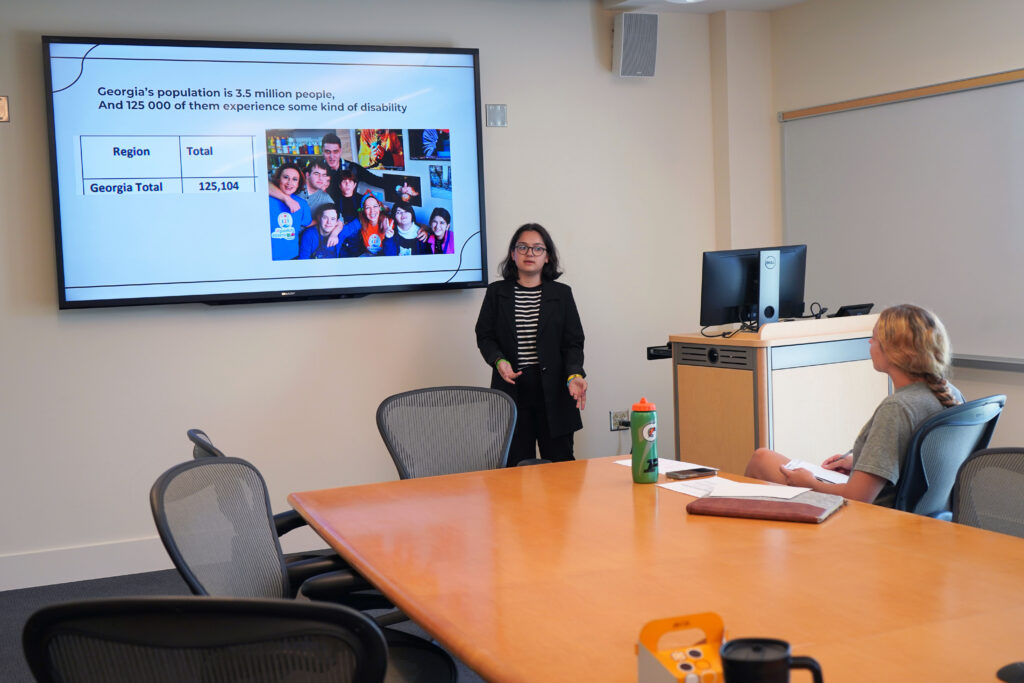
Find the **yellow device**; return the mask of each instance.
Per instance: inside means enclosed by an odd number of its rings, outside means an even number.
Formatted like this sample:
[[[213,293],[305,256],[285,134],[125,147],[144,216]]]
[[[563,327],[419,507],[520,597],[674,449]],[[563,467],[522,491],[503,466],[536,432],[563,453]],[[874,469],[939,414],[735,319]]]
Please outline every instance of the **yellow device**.
[[[638,670],[638,683],[724,683],[720,653],[721,646],[724,639],[724,625],[720,615],[710,612],[651,621],[642,628],[637,646]]]

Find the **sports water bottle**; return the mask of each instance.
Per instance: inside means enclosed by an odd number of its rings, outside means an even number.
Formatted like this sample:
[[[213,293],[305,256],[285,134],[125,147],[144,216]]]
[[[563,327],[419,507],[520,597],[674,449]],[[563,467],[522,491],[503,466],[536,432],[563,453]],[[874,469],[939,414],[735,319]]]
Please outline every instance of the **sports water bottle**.
[[[647,402],[646,398],[641,398],[640,402],[633,405],[630,421],[632,444],[632,474],[634,483],[655,483],[658,478],[658,460],[656,440],[657,424],[655,405]]]

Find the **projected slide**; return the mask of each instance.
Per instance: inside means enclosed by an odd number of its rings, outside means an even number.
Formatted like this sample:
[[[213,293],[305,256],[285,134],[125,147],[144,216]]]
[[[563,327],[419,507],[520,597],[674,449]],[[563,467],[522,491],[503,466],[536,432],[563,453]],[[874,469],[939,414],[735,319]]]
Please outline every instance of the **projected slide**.
[[[484,258],[475,52],[296,48],[292,46],[81,41],[46,38],[51,96],[55,200],[63,285],[62,304],[146,299],[197,300],[250,293],[370,292],[482,283]]]

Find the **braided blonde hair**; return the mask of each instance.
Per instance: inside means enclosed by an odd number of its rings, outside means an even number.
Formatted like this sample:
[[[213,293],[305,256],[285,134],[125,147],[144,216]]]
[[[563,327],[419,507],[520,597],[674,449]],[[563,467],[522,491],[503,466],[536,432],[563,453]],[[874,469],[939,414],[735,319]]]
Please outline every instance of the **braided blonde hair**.
[[[911,377],[925,382],[942,405],[947,408],[960,402],[952,393],[948,378],[951,362],[951,348],[945,328],[937,316],[924,308],[911,304],[902,304],[885,309],[879,316],[876,335],[888,362]]]

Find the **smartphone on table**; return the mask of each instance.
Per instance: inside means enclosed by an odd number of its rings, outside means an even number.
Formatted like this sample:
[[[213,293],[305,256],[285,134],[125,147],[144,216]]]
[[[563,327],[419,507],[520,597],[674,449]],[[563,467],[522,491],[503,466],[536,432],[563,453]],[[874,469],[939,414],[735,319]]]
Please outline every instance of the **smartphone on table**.
[[[667,479],[681,480],[704,477],[713,476],[717,474],[718,470],[714,468],[705,467],[666,472]]]

